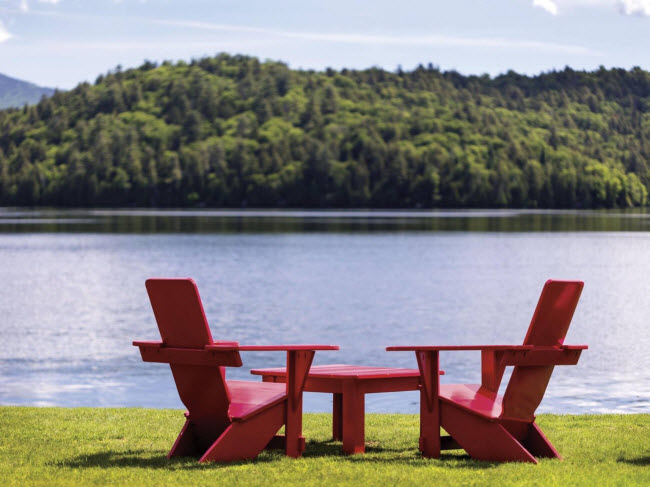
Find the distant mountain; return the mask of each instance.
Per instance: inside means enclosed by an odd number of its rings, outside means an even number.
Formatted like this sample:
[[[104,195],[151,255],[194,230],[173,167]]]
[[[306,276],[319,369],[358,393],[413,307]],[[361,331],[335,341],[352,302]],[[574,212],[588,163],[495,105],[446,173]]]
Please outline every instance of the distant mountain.
[[[13,78],[0,74],[0,109],[12,107],[20,107],[26,104],[34,104],[38,102],[43,95],[49,96],[54,93],[54,89],[50,88],[41,87],[31,83]]]

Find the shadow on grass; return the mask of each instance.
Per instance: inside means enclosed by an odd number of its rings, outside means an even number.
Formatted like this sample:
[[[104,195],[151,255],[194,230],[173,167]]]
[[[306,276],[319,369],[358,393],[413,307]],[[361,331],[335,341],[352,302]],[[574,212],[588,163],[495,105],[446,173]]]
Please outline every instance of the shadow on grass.
[[[637,466],[646,466],[650,465],[650,456],[641,456],[643,457],[631,458],[620,458],[616,461],[620,463],[625,463]]]
[[[408,450],[366,445],[366,454],[347,455],[342,452],[341,443],[329,440],[324,442],[309,442],[303,456],[305,458],[338,457],[341,461],[353,463],[374,463],[390,465],[408,464],[413,467],[426,467],[434,465],[452,468],[483,469],[493,468],[502,464],[498,462],[491,462],[474,460],[468,454],[458,454],[442,453],[440,459],[424,459],[419,452],[409,448]],[[373,454],[387,454],[393,454],[389,456],[377,456]]]
[[[306,446],[306,450],[303,454],[304,458],[337,457],[346,458],[354,458],[354,456],[350,456],[343,453],[342,449],[342,445],[340,441],[328,440],[323,442],[309,441]],[[374,445],[366,445],[366,453],[401,453],[403,450],[386,448]]]
[[[367,463],[390,464],[394,465],[403,464],[407,464],[413,468],[425,468],[431,466],[447,467],[454,470],[461,469],[481,470],[493,468],[504,464],[497,462],[480,461],[472,459],[469,455],[455,455],[442,453],[439,459],[424,459],[419,452],[415,452],[408,457],[392,458],[383,458],[360,455],[356,455],[347,457],[347,461],[354,463]]]
[[[198,463],[196,458],[186,457],[166,459],[166,451],[137,450],[119,451],[109,450],[85,455],[79,455],[71,458],[46,463],[45,465],[62,468],[122,468],[126,467],[135,468],[173,470],[197,470],[209,468],[214,469],[225,468],[247,464],[259,464],[280,461],[283,457],[279,450],[276,454],[268,455],[262,455],[253,460],[240,461],[222,464],[216,463]],[[401,449],[394,449],[375,446],[366,446],[366,455],[346,455],[342,452],[340,442],[309,442],[303,455],[304,459],[317,458],[336,458],[342,462],[348,462],[352,464],[361,464],[408,465],[415,468],[425,468],[432,465],[447,467],[455,469],[488,469],[500,464],[495,462],[483,462],[474,460],[466,455],[456,455],[443,453],[439,459],[424,460],[416,450],[411,453]],[[390,454],[386,456],[377,456],[377,454]]]
[[[198,459],[191,457],[179,457],[170,459],[166,458],[167,451],[154,452],[147,450],[131,450],[127,451],[108,451],[85,455],[81,455],[68,459],[49,462],[45,465],[50,466],[72,468],[119,468],[128,467],[152,469],[179,470],[196,470],[208,468],[221,468],[249,463],[261,463],[274,461],[274,458],[259,457],[253,460],[233,462],[225,464],[211,463],[198,463]]]

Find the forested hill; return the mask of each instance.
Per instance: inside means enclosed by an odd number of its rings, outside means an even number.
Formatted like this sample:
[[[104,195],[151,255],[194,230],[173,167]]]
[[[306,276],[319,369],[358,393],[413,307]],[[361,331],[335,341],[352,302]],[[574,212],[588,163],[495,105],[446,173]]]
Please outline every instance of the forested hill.
[[[0,111],[0,205],[117,206],[319,207],[521,207],[566,208],[623,207],[646,205],[650,176],[650,73],[639,69],[580,72],[569,69],[530,77],[510,73],[494,78],[445,73],[430,65],[407,72],[390,72],[379,69],[314,72],[289,70],[284,64],[240,56],[220,55],[186,63],[147,64],[127,71],[116,70],[98,79],[94,85],[82,84],[68,92],[60,92],[29,107]]]
[[[0,74],[0,109],[11,107],[19,107],[28,104],[32,104],[38,102],[42,97],[51,95],[55,90],[38,86],[31,83]]]

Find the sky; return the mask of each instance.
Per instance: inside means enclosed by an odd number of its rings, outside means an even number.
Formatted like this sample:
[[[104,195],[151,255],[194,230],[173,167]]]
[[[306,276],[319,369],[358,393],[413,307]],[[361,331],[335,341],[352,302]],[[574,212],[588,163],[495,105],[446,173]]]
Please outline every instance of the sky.
[[[83,81],[94,81],[97,76],[120,65],[124,68],[135,67],[145,61],[188,60],[225,52],[283,61],[293,68],[313,69],[382,67],[392,71],[401,65],[405,70],[430,62],[444,70],[456,70],[462,73],[498,75],[511,69],[520,73],[533,74],[569,66],[575,69],[595,69],[600,66],[629,68],[639,66],[650,71],[650,0],[297,0],[0,0],[0,72],[44,86],[68,89]]]

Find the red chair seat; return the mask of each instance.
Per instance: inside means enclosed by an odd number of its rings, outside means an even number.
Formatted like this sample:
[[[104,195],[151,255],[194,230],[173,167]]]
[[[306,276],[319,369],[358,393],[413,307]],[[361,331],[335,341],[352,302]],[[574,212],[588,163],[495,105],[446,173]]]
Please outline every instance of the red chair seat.
[[[503,397],[479,384],[449,384],[447,385],[440,385],[440,398],[451,403],[459,406],[471,412],[487,418],[497,418],[501,415],[502,409],[502,401]]]
[[[233,421],[242,421],[253,415],[282,401],[286,398],[286,384],[276,383],[263,383],[248,381],[227,381],[228,388],[230,392],[231,400],[229,410],[229,414]]]

